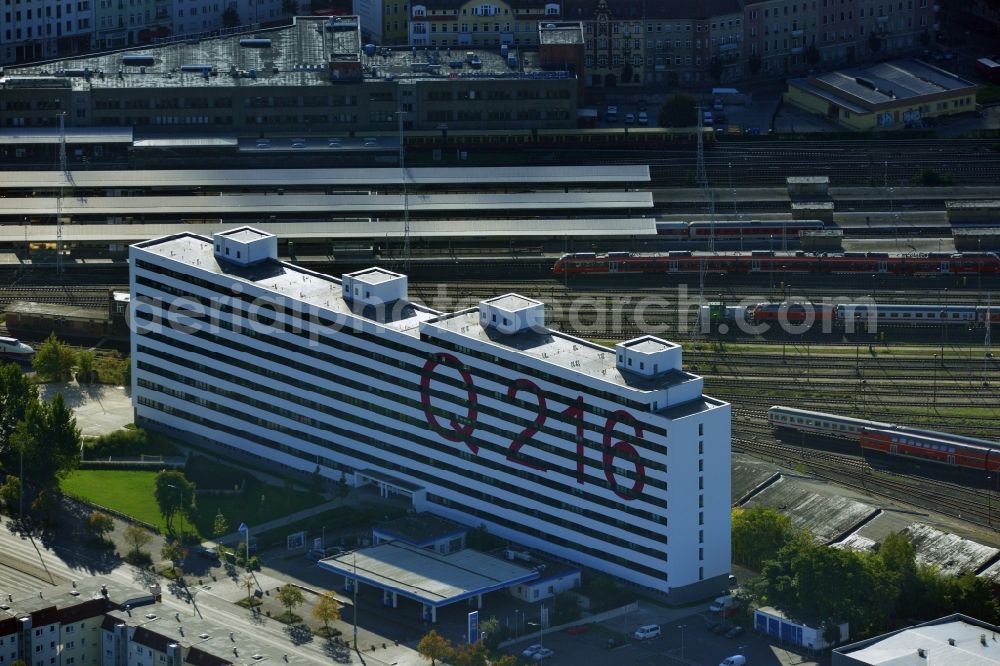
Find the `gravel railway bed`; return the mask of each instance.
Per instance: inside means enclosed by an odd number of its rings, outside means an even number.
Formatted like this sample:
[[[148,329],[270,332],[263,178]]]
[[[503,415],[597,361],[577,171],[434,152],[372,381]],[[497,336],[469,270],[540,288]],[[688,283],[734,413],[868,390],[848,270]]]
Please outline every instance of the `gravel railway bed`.
[[[843,454],[810,447],[806,456],[803,447],[793,447],[776,441],[769,425],[759,422],[764,414],[734,408],[734,431],[742,435],[733,437],[733,448],[775,460],[793,467],[802,466],[820,477],[870,493],[955,517],[984,526],[989,526],[993,514],[983,503],[983,495],[997,494],[988,489],[976,490],[957,483],[902,474],[890,469],[874,469],[863,455]],[[758,422],[749,421],[747,416],[756,416]],[[743,432],[752,436],[744,438]]]

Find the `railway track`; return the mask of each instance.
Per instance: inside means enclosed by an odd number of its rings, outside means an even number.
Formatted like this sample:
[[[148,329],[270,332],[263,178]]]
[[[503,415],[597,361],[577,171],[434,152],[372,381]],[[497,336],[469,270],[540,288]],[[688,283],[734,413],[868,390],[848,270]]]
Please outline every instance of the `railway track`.
[[[992,513],[992,503],[1000,501],[1000,494],[987,489],[977,490],[954,482],[902,474],[893,469],[891,465],[875,469],[864,456],[839,453],[810,447],[806,456],[804,447],[791,447],[776,440],[768,425],[753,421],[764,417],[762,412],[734,408],[734,424],[733,449],[775,461],[790,467],[807,470],[819,477],[872,494],[951,516],[986,527],[992,527],[1000,518]]]

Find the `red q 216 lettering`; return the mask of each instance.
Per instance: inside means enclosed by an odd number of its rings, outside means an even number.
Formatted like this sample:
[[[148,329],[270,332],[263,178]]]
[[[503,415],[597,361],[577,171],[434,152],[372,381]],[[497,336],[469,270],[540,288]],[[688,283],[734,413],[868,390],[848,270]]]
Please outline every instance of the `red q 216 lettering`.
[[[448,441],[464,443],[472,453],[478,454],[479,448],[472,440],[478,413],[478,396],[471,374],[463,368],[459,359],[451,354],[439,352],[423,366],[420,388],[422,405],[427,422],[433,430]],[[645,483],[645,468],[637,451],[631,444],[623,440],[613,441],[617,425],[630,426],[638,439],[643,439],[643,431],[637,420],[627,411],[619,410],[606,420],[603,437],[603,467],[607,481],[616,494],[624,500],[630,501],[640,497]],[[507,398],[512,402],[520,392],[530,393],[534,398],[536,415],[533,423],[515,436],[509,444],[506,459],[512,463],[524,466],[544,473],[549,470],[541,464],[534,462],[521,451],[544,425],[547,419],[547,404],[542,390],[528,379],[518,378],[508,385]],[[459,374],[467,394],[467,413],[463,423],[457,418],[449,419],[447,426],[440,423],[431,406],[431,380],[439,366],[450,368]],[[583,396],[579,395],[559,414],[575,424],[576,464],[576,479],[578,484],[585,484],[585,430],[584,423],[585,405]],[[635,479],[632,487],[622,491],[615,473],[615,460],[618,456],[630,462],[635,466]]]
[[[623,410],[618,410],[606,421],[603,439],[603,463],[606,479],[619,497],[628,500],[636,499],[643,491],[645,480],[645,469],[635,448],[629,443],[622,440],[612,443],[615,428],[619,423],[631,425],[636,438],[643,439],[643,433],[639,424],[631,414]],[[619,486],[615,473],[614,462],[615,458],[620,456],[628,460],[635,466],[635,478],[632,488],[623,492],[618,490]]]
[[[458,358],[450,354],[438,352],[433,359],[429,359],[424,365],[421,380],[421,400],[427,422],[437,433],[449,441],[458,442],[464,442],[472,453],[478,453],[479,447],[471,442],[471,436],[475,428],[474,424],[478,416],[478,407],[477,396],[471,375],[463,368]],[[461,377],[467,392],[467,410],[466,423],[461,423],[456,419],[450,419],[450,429],[443,427],[438,421],[432,410],[430,397],[430,387],[432,375],[439,364],[455,369]]]

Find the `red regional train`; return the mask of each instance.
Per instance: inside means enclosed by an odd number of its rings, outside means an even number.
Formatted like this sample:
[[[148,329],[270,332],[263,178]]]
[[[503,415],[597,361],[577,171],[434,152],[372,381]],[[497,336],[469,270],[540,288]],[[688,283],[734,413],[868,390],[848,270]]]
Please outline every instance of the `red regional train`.
[[[792,253],[777,253],[769,251],[759,251],[736,253],[693,253],[688,250],[658,254],[647,254],[626,252],[565,254],[554,263],[553,272],[558,275],[571,274],[650,273],[697,273],[703,271],[740,274],[777,272],[786,273],[936,275],[949,274],[1000,274],[1000,257],[995,253],[936,253],[912,255],[894,255],[879,253],[816,254],[799,251]]]
[[[780,406],[774,406],[768,410],[768,421],[773,427],[847,438],[858,441],[862,449],[882,452],[889,455],[916,458],[951,466],[990,472],[1000,472],[1000,443],[953,434],[909,428],[905,426]]]

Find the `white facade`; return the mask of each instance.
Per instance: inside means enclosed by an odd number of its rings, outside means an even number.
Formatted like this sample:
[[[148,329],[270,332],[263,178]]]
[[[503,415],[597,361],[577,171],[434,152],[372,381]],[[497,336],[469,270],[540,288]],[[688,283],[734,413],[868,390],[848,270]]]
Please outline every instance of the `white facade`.
[[[186,233],[131,246],[133,394],[138,422],[229,446],[247,455],[334,478],[370,469],[424,490],[413,495],[417,508],[470,525],[485,524],[493,534],[666,593],[730,573],[730,406],[701,394],[702,379],[672,368],[650,377],[617,368],[615,351],[539,326],[510,333],[485,324],[492,302],[457,313],[440,313],[399,300],[382,305],[344,300],[342,281],[273,260],[244,268],[218,264],[210,239]],[[534,312],[534,302],[516,295]]]

